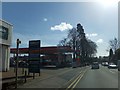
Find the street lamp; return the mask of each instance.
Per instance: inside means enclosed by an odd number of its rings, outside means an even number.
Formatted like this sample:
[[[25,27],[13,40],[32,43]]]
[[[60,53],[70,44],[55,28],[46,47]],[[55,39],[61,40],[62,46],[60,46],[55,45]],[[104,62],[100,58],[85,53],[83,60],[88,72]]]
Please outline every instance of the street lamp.
[[[16,80],[16,84],[15,88],[17,88],[17,83],[18,75],[17,70],[18,72],[18,60],[19,56],[18,58],[19,50],[19,44],[21,44],[21,41],[18,39],[17,38],[16,44],[17,44],[16,57],[16,77],[15,82]]]

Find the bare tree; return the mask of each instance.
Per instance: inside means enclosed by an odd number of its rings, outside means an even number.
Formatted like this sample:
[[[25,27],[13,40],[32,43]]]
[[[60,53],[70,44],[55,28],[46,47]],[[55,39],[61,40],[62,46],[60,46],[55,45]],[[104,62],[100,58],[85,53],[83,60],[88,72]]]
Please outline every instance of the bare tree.
[[[116,49],[117,51],[118,46],[118,42],[117,38],[113,38],[115,39],[109,41],[110,48],[112,48],[114,53],[115,53]]]
[[[87,39],[88,43],[87,48],[87,52],[89,56],[90,57],[95,56],[97,52],[97,44],[91,40],[89,39]]]
[[[86,38],[85,35],[83,27],[82,28],[81,24],[77,24],[77,29],[75,28],[73,28],[68,31],[68,35],[67,38],[65,38],[59,42],[59,45],[62,46],[69,46],[74,50],[73,55],[73,60],[75,60],[75,57],[79,55],[80,56],[82,57],[83,61],[83,63],[86,57],[90,57],[94,56],[97,52],[97,46],[95,42],[91,41],[91,40]]]
[[[71,28],[73,29],[69,30],[68,35],[69,41],[70,39],[69,44],[71,43],[72,46],[71,46],[74,52],[73,53],[73,63],[75,61],[76,51],[76,44],[77,36],[77,32],[76,28]]]
[[[65,38],[59,42],[58,46],[67,46],[68,45],[67,38]]]

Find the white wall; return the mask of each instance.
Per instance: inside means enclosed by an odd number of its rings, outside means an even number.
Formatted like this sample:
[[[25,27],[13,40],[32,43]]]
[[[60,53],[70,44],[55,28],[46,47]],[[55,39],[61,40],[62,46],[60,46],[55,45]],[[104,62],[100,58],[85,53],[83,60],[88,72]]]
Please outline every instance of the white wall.
[[[4,27],[8,28],[8,39],[6,40],[2,40],[4,39],[0,38],[0,71],[5,71],[9,70],[9,66],[10,56],[10,46],[12,42],[12,25],[5,21],[0,20],[0,26],[4,26]],[[1,66],[1,64],[2,64],[2,65]]]

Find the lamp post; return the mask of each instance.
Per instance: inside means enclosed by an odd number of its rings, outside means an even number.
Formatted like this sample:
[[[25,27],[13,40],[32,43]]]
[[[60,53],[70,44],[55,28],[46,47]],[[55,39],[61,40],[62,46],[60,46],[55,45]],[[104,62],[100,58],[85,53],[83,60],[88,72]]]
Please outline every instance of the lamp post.
[[[17,70],[18,72],[18,60],[19,56],[18,58],[19,50],[19,44],[21,44],[21,41],[18,39],[17,38],[16,44],[17,44],[16,57],[16,77],[15,81],[16,83],[15,88],[17,88],[17,83],[18,75]]]

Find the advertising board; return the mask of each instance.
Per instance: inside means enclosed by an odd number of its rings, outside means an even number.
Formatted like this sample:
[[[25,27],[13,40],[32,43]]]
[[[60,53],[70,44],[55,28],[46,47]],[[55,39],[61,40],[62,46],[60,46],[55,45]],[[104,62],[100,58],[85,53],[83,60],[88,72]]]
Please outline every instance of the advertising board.
[[[29,73],[40,73],[40,40],[31,40],[33,41],[29,41],[29,68],[28,66],[29,70]],[[37,53],[34,53],[35,50],[37,50]]]

